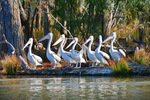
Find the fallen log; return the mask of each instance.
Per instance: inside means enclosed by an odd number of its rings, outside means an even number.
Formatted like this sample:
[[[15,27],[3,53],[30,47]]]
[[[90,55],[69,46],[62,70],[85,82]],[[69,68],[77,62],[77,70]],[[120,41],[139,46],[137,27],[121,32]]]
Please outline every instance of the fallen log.
[[[24,69],[28,69],[29,67],[27,63],[22,56],[18,56],[18,58],[21,62],[21,64],[23,68]]]

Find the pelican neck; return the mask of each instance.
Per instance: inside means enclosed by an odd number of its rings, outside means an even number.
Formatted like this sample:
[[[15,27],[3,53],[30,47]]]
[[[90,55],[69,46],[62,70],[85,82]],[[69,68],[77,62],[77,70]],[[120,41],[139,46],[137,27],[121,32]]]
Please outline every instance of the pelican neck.
[[[99,42],[98,49],[97,47],[98,51],[100,51],[102,43],[101,45],[101,42]]]
[[[92,47],[93,40],[91,40],[88,46],[88,51],[91,52],[91,45]]]
[[[74,43],[72,48],[72,52],[74,52],[75,47],[77,43],[76,39],[75,42],[76,43]]]
[[[110,50],[113,51],[114,49],[113,48],[113,44],[116,38],[114,36],[113,38],[110,45]]]
[[[28,54],[32,54],[31,50],[32,48],[33,42],[31,42],[29,48]]]
[[[65,41],[65,39],[63,39],[60,45],[60,51],[63,52],[64,52],[63,47],[63,45]]]
[[[48,42],[47,49],[47,51],[51,51],[51,44],[52,38],[51,36]]]

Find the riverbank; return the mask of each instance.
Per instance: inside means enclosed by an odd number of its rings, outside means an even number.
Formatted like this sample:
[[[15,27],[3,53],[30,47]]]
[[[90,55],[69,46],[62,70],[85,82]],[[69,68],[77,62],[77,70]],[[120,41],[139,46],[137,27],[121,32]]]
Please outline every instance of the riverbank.
[[[130,62],[132,61],[128,62],[128,64],[130,68],[130,70],[128,74],[125,74],[121,75],[123,74],[116,75],[114,74],[112,68],[108,66],[91,67],[87,67],[75,68],[70,68],[64,67],[62,68],[52,69],[49,67],[42,69],[26,69],[16,73],[16,75],[49,75],[64,76],[72,75],[79,76],[121,76],[119,75],[123,76],[126,75],[130,76],[131,75],[150,76],[150,66],[143,66],[135,62]],[[3,75],[2,73],[1,75]]]

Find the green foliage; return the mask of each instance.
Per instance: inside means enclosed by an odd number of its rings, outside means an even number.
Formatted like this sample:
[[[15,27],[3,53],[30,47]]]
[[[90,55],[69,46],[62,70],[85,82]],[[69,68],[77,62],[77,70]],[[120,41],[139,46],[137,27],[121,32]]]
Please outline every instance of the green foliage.
[[[123,59],[123,60],[117,62],[117,64],[114,64],[112,67],[113,71],[115,75],[124,75],[129,73],[130,69],[126,60]]]
[[[136,51],[134,54],[133,61],[136,62],[141,65],[146,65],[146,66],[150,65],[150,61],[149,63],[150,59],[150,54],[148,54],[144,51],[138,51],[138,54]]]

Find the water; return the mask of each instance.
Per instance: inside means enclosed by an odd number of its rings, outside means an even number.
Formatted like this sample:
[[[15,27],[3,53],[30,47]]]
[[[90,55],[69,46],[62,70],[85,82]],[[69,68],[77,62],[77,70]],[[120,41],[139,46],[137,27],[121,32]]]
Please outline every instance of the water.
[[[0,100],[119,100],[150,100],[150,78],[148,77],[140,77],[124,78],[104,77],[55,77],[49,76],[45,78],[35,78],[37,77],[31,78],[3,78],[5,77],[0,78]]]

